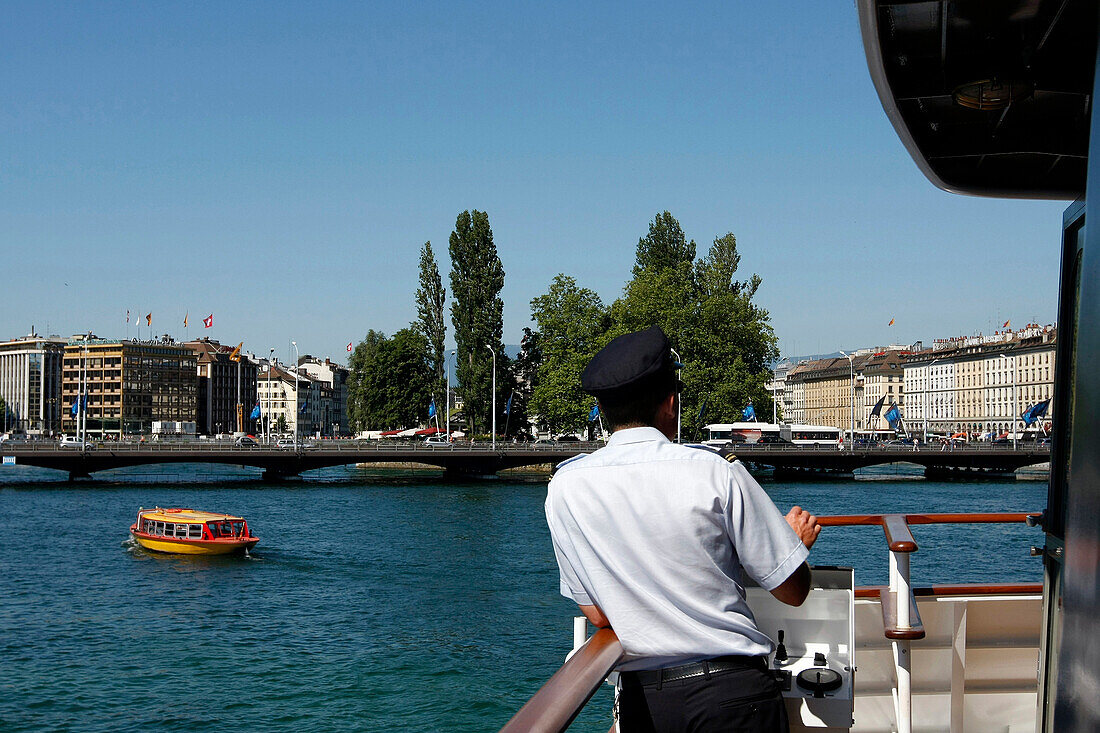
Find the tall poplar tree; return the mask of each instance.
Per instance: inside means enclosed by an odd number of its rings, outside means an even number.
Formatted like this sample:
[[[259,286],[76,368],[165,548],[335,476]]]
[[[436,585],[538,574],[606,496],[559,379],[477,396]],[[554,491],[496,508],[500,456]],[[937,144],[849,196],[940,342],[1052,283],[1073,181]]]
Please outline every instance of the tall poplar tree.
[[[435,375],[435,385],[432,390],[441,395],[445,392],[446,367],[445,360],[445,346],[446,330],[445,309],[446,293],[430,241],[424,244],[420,252],[419,275],[419,286],[416,292],[416,301],[418,317],[416,324],[417,328],[427,339],[429,348],[428,357]]]
[[[499,372],[505,361],[501,340],[503,329],[503,302],[500,296],[504,283],[504,270],[498,255],[488,217],[484,211],[463,211],[457,218],[455,228],[449,238],[449,250],[452,267],[450,278],[452,296],[451,311],[457,349],[457,376],[465,405],[464,411],[471,433],[486,430],[491,422],[492,357],[489,346],[496,350],[498,366],[498,391],[502,383]],[[498,412],[504,402],[498,398]]]

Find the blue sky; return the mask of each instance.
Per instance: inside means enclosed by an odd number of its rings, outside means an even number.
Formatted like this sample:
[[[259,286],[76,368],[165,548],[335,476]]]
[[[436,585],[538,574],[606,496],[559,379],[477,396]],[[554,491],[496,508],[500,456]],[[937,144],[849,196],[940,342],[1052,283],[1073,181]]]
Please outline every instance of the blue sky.
[[[636,243],[657,211],[671,210],[703,252],[716,235],[737,234],[744,273],[764,277],[758,300],[769,309],[785,355],[991,331],[1005,322],[1054,321],[1062,202],[997,201],[938,192],[920,175],[885,118],[866,70],[853,3],[222,3],[34,3],[6,5],[9,22],[0,27],[0,134],[0,265],[5,281],[0,338],[38,331],[126,336],[125,314],[153,313],[153,331],[184,337],[183,314],[190,313],[190,332],[289,356],[291,338],[307,353],[345,358],[345,346],[372,328],[392,333],[413,319],[418,248],[430,239],[447,273],[446,241],[459,211],[487,210],[505,271],[505,343],[516,343],[530,318],[529,304],[562,271],[613,301],[629,274]],[[216,326],[204,332],[199,320],[211,312]]]

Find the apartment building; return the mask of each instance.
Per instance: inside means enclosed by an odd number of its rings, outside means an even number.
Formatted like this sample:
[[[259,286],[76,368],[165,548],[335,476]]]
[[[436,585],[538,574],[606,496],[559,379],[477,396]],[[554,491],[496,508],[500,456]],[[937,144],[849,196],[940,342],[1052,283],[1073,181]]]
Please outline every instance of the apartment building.
[[[333,436],[350,435],[350,423],[348,417],[348,386],[349,370],[327,358],[321,359],[306,354],[299,361],[299,371],[308,375],[318,382],[320,387],[320,396],[316,403],[312,418],[321,435]]]
[[[235,361],[231,357],[235,348],[207,338],[187,342],[185,346],[195,353],[198,384],[196,419],[198,432],[209,435],[238,431],[255,432],[255,421],[249,418],[257,398],[256,386],[257,364],[240,353]]]
[[[1023,329],[999,331],[990,336],[975,336],[936,340],[932,348],[911,354],[905,366],[905,387],[911,398],[908,413],[911,425],[936,433],[999,434],[1023,429],[1020,415],[1028,408],[1053,397],[1057,327],[1030,324]],[[1048,425],[1054,415],[1051,405],[1042,421]]]

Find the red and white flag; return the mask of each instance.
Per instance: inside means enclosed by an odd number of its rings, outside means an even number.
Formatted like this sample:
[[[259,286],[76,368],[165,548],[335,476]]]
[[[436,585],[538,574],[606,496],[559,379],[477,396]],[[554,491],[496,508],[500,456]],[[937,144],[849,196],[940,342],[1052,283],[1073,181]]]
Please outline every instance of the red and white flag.
[[[203,318],[203,322],[204,328],[209,328],[213,326],[213,314],[211,314],[207,317]]]
[[[349,342],[347,346],[347,350],[349,353],[353,351],[353,346],[352,342]]]

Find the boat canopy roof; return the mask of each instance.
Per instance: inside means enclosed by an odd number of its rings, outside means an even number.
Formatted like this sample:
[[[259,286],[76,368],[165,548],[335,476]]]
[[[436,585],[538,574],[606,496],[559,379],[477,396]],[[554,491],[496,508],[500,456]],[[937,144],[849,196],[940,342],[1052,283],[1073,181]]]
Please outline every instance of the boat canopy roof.
[[[160,521],[182,523],[205,523],[211,521],[243,521],[242,517],[226,514],[201,511],[185,508],[156,508],[149,510],[141,510],[142,518]]]
[[[921,171],[935,185],[947,191],[990,196],[1072,200],[1084,194],[1089,137],[1090,107],[1097,38],[1097,4],[1095,0],[1045,0],[940,2],[936,0],[856,0],[869,71],[888,118]]]

